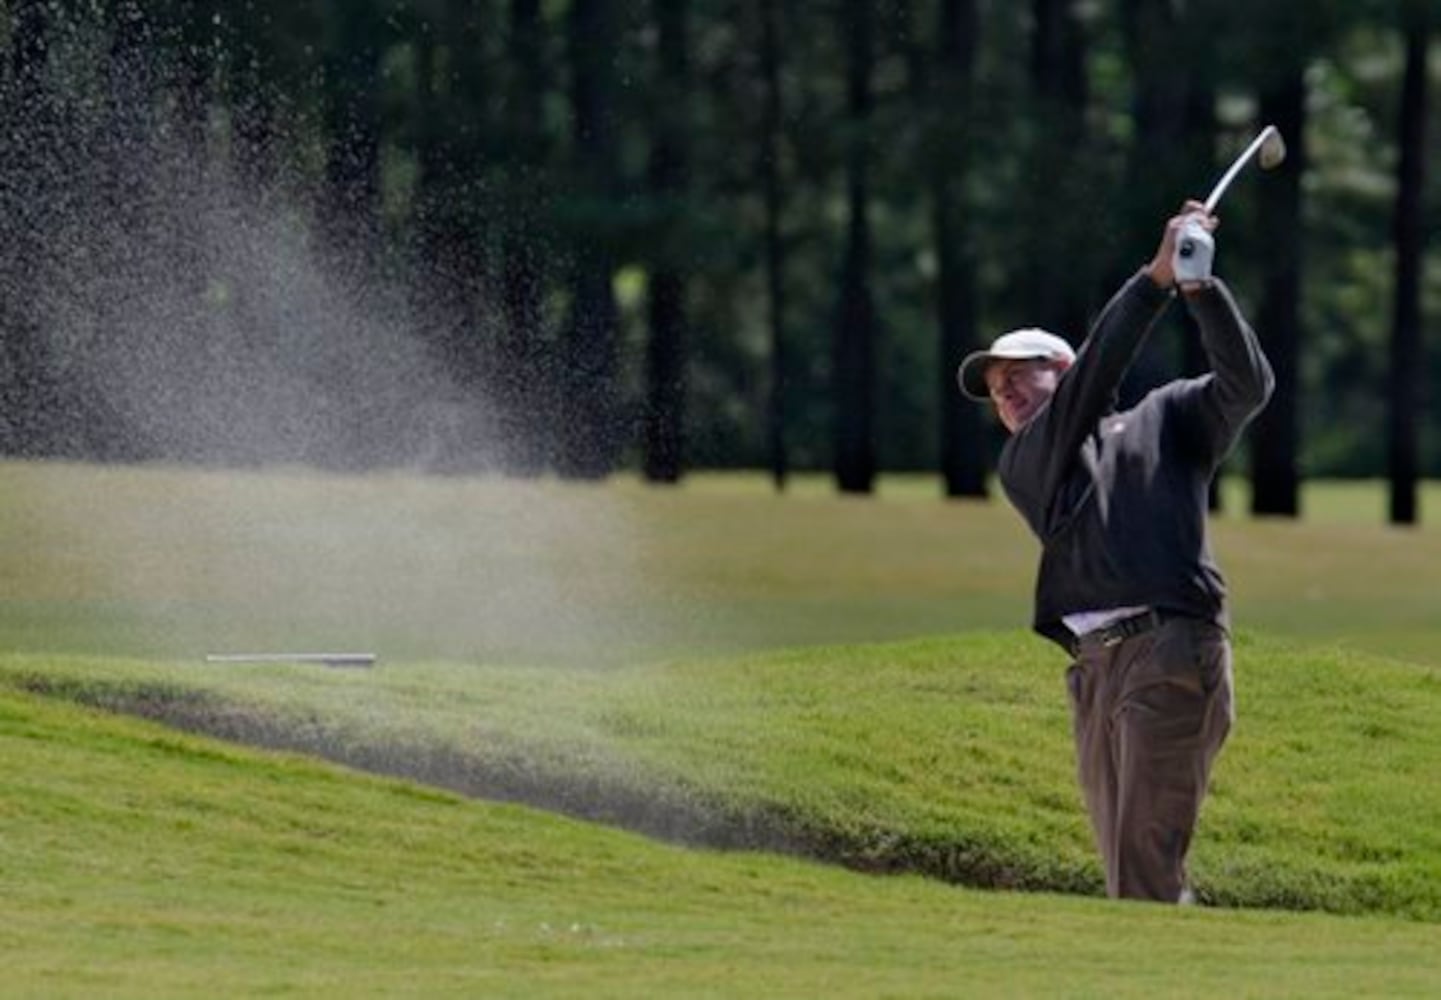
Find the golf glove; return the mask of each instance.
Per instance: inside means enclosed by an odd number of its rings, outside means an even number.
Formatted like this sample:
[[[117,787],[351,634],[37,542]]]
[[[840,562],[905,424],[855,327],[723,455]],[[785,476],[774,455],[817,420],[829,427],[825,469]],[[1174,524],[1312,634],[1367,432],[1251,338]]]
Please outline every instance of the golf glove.
[[[1204,226],[1200,216],[1188,216],[1177,235],[1173,260],[1173,272],[1177,284],[1204,282],[1210,278],[1215,247],[1213,236]]]

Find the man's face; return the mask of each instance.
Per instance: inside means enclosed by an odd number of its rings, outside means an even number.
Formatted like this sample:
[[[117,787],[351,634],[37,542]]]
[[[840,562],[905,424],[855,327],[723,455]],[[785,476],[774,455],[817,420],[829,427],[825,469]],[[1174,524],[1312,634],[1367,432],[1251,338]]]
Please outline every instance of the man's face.
[[[1060,375],[1068,365],[1064,360],[1042,359],[995,360],[985,370],[985,379],[989,393],[999,418],[1008,431],[1013,434],[1028,423],[1055,391]]]

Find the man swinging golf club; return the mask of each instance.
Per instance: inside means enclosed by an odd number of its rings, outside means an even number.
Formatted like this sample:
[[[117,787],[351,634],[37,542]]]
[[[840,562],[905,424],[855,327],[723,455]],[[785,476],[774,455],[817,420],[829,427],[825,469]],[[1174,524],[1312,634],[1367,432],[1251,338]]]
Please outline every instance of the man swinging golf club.
[[[1231,659],[1224,585],[1206,538],[1208,484],[1248,421],[1265,405],[1275,382],[1267,361],[1225,284],[1210,275],[1214,202],[1190,201],[1167,223],[1155,257],[1125,284],[1102,311],[1078,353],[1056,335],[1034,329],[1012,331],[963,361],[957,376],[964,394],[991,402],[1009,434],[998,468],[1005,492],[1043,545],[1035,596],[1034,628],[1065,647],[1074,659],[1066,675],[1073,713],[1079,777],[1105,870],[1108,896],[1176,902],[1188,897],[1185,860],[1213,763],[1233,722]],[[1178,290],[1196,320],[1211,372],[1161,386],[1125,413],[1112,409],[1117,388],[1142,341]]]

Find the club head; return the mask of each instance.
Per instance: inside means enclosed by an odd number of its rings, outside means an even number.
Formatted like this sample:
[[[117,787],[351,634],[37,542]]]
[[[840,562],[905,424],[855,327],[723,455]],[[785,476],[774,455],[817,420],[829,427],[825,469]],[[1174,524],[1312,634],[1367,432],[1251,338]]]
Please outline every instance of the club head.
[[[1287,153],[1285,142],[1279,130],[1274,126],[1268,125],[1264,131],[1261,144],[1258,153],[1258,164],[1264,171],[1273,169],[1284,161]]]

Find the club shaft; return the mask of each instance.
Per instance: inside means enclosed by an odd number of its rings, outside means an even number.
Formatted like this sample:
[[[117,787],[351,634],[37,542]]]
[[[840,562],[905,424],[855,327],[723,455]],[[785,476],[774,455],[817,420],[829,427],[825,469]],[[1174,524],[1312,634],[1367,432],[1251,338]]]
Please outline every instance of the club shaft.
[[[246,654],[212,654],[205,657],[207,663],[321,663],[331,665],[342,665],[367,666],[374,663],[376,656],[372,653],[248,653]]]
[[[1204,203],[1205,213],[1211,214],[1234,178],[1256,154],[1274,130],[1274,126],[1267,126],[1236,159],[1215,185]]]

